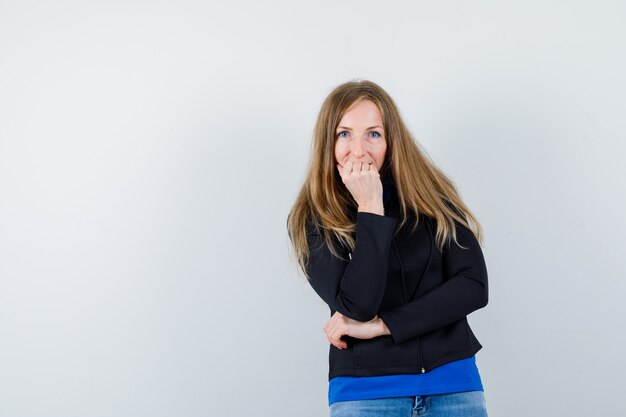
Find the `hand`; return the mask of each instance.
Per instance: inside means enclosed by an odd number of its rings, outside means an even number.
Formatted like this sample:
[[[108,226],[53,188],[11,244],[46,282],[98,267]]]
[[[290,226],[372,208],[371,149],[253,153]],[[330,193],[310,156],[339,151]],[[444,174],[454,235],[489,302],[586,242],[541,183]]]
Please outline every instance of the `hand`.
[[[361,211],[382,212],[377,214],[384,214],[384,209],[382,199],[383,189],[379,174],[374,164],[369,164],[353,160],[349,160],[344,166],[337,164],[337,168],[341,177],[342,181],[357,203]]]
[[[326,324],[323,329],[329,342],[336,347],[340,349],[347,348],[347,343],[340,338],[345,335],[360,339],[371,339],[375,337],[390,334],[388,328],[378,316],[367,322],[360,322],[349,318],[336,311]]]

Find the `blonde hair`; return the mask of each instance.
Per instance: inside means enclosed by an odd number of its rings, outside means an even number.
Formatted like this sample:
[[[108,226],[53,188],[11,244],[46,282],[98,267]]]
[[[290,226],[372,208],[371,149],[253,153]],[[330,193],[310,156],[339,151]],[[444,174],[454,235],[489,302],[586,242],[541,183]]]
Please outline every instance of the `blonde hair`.
[[[408,210],[412,210],[418,218],[420,212],[435,219],[437,226],[435,238],[438,250],[442,251],[445,244],[451,238],[457,243],[455,220],[471,230],[482,244],[482,232],[480,224],[463,202],[454,184],[431,160],[406,127],[392,98],[379,86],[371,81],[357,80],[341,84],[331,92],[322,105],[315,125],[310,159],[306,178],[288,216],[287,223],[288,232],[298,264],[305,274],[310,251],[307,239],[307,223],[323,234],[325,242],[333,255],[341,258],[337,243],[355,249],[355,224],[348,214],[358,206],[343,183],[337,171],[334,151],[337,127],[345,112],[356,102],[363,99],[373,102],[380,109],[387,146],[384,162],[381,171],[381,177],[388,171],[393,177],[397,191],[401,214],[399,228],[406,223]]]

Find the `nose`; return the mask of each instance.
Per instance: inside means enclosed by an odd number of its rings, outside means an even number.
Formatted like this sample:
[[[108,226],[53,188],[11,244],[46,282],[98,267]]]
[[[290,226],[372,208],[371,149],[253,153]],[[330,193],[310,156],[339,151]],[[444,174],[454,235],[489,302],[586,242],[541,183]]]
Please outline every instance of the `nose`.
[[[350,151],[354,157],[359,158],[365,155],[366,149],[366,145],[365,140],[359,137],[355,137],[351,142],[351,147]]]

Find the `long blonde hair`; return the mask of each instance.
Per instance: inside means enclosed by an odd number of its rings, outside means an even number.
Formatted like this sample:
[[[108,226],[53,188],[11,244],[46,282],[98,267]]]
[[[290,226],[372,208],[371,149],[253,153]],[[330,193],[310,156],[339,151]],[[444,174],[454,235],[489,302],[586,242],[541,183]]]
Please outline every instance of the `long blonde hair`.
[[[287,219],[288,233],[299,265],[305,274],[310,251],[307,239],[307,221],[321,233],[331,253],[340,258],[338,243],[354,250],[355,242],[355,225],[349,214],[357,205],[342,181],[337,171],[334,151],[337,127],[345,112],[358,100],[367,99],[377,105],[382,116],[387,148],[381,173],[390,172],[395,182],[400,206],[401,217],[398,229],[407,222],[407,214],[410,209],[417,217],[420,212],[435,219],[437,226],[435,238],[437,247],[442,252],[445,244],[451,237],[457,245],[455,220],[471,230],[482,245],[482,227],[462,200],[454,184],[431,160],[406,127],[392,98],[379,86],[371,81],[357,80],[341,84],[331,92],[322,105],[315,125],[310,159],[306,178]]]

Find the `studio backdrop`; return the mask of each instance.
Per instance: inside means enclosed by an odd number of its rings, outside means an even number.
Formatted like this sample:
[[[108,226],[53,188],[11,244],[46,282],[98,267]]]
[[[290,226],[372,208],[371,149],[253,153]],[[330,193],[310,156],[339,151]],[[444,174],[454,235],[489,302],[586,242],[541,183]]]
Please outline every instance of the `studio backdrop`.
[[[6,1],[0,2],[0,417],[327,416],[328,343],[322,330],[330,312],[295,266],[286,229],[286,218],[305,176],[315,118],[324,98],[337,84],[354,79],[372,80],[391,93],[411,131],[433,161],[451,178],[485,230],[484,254],[489,274],[489,305],[469,316],[470,325],[484,347],[477,355],[490,416],[626,415],[623,393],[626,277],[624,272],[626,115],[625,4],[619,1],[316,1]]]

